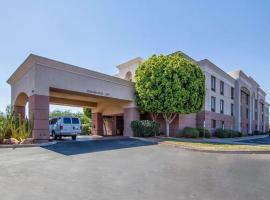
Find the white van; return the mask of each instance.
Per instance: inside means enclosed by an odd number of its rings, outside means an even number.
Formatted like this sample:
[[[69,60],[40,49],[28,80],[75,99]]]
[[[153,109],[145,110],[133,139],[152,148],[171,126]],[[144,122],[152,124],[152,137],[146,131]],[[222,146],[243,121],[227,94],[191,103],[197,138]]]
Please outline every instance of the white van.
[[[54,137],[54,139],[61,139],[63,135],[64,136],[68,136],[72,137],[73,140],[76,140],[77,135],[80,134],[81,134],[81,122],[79,118],[75,117],[63,116],[65,117],[61,117],[55,118],[50,119],[49,124],[50,135]]]

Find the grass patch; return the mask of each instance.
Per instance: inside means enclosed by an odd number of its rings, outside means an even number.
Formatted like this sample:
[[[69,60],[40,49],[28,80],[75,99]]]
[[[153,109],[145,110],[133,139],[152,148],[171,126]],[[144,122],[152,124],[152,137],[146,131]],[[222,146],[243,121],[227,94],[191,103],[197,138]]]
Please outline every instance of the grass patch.
[[[184,148],[200,150],[215,151],[270,151],[270,145],[251,145],[231,144],[226,144],[218,143],[204,142],[182,141],[175,139],[162,139],[162,142],[166,142],[165,143],[174,145],[179,146]]]

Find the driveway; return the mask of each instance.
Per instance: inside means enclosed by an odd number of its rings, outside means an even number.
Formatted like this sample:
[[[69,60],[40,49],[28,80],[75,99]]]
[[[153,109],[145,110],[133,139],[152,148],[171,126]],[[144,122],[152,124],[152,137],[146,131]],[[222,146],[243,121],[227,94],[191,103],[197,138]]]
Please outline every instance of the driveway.
[[[56,145],[45,148],[0,149],[0,193],[2,198],[6,200],[16,199],[25,200],[84,200],[88,199],[99,200],[136,200],[140,199],[175,200],[180,199],[186,200],[190,199],[203,200],[268,200],[270,195],[270,155],[222,154],[194,152],[164,145],[158,145],[134,139],[118,139],[114,140],[83,141],[75,142],[61,142]]]

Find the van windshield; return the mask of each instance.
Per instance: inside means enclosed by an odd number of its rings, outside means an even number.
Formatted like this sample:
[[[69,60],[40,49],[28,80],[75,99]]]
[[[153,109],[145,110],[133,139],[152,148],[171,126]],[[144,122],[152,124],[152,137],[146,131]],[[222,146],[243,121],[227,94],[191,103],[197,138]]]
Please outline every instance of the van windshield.
[[[71,119],[69,118],[64,118],[63,120],[64,124],[71,124]]]
[[[72,118],[72,124],[79,124],[79,119],[77,118]]]

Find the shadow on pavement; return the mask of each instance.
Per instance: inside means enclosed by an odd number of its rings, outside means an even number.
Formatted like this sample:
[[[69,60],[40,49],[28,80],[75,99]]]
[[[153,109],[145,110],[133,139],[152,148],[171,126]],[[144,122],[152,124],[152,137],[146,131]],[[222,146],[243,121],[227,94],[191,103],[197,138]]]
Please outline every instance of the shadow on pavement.
[[[120,139],[102,140],[82,141],[60,142],[55,145],[45,147],[41,147],[43,148],[57,153],[62,154],[67,156],[74,155],[89,153],[104,151],[107,151],[120,149],[131,148],[145,146],[155,145],[158,143],[154,142],[147,141],[143,141],[136,139],[130,138],[126,138],[124,139]]]

